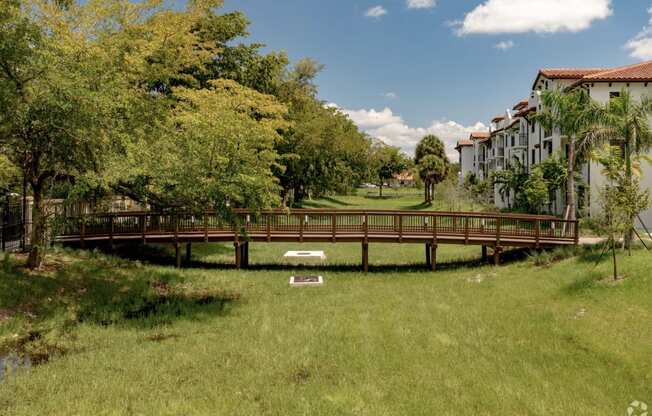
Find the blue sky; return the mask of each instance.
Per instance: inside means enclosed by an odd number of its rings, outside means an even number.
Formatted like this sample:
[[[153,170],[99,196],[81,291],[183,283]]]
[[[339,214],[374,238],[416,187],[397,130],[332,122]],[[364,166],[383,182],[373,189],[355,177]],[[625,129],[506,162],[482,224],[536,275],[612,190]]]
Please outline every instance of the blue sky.
[[[612,67],[652,59],[652,32],[649,28],[652,0],[269,0],[225,0],[225,10],[241,10],[252,20],[250,41],[264,42],[269,50],[286,50],[292,60],[310,56],[324,64],[325,69],[318,79],[321,99],[338,105],[367,131],[410,152],[421,134],[432,132],[442,135],[451,150],[454,142],[469,131],[487,124],[490,119],[527,95],[538,69],[542,67]]]

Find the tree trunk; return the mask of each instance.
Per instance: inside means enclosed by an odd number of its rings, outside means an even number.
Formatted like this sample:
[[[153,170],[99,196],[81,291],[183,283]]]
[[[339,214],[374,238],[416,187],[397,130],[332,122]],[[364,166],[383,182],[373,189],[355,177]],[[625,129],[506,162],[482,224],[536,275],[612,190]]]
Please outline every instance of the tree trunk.
[[[39,186],[33,186],[32,226],[31,235],[31,246],[27,263],[28,268],[32,269],[36,269],[40,267],[43,260],[46,241],[47,221],[44,209],[44,203],[42,197],[42,191]]]
[[[631,154],[630,139],[626,138],[624,146],[625,168],[626,181],[628,186],[631,186],[632,182],[632,167]],[[631,256],[631,245],[633,241],[634,236],[633,229],[635,222],[635,218],[633,217],[628,219],[630,220],[630,225],[626,232],[625,232],[623,244],[624,248],[628,250]]]
[[[617,265],[616,249],[615,236],[612,235],[612,253],[614,280],[618,280]]]
[[[383,183],[381,183],[379,189],[380,194],[379,192],[379,195],[381,199],[383,196]]]
[[[572,221],[576,220],[576,199],[575,178],[574,174],[575,162],[575,142],[574,138],[570,138],[569,143],[568,159],[567,178],[567,188],[566,193],[567,207],[567,211],[566,220]]]

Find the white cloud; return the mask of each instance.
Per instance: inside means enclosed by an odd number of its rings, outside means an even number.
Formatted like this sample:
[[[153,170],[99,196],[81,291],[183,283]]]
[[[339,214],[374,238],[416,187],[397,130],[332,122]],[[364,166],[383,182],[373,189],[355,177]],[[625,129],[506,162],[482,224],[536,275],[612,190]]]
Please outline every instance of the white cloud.
[[[514,47],[515,45],[515,43],[511,40],[506,40],[508,41],[503,41],[499,42],[495,45],[493,46],[497,49],[505,51]]]
[[[454,121],[440,120],[435,120],[427,127],[412,127],[406,124],[402,117],[395,115],[389,107],[380,111],[363,109],[358,110],[340,109],[346,114],[357,124],[360,129],[390,145],[399,147],[408,154],[413,155],[417,144],[425,135],[433,134],[439,137],[445,144],[447,156],[453,160],[457,160],[458,154],[454,148],[459,140],[468,138],[470,133],[476,131],[487,131],[488,127],[479,122],[471,126],[464,126]]]
[[[651,15],[649,23],[638,35],[626,43],[625,48],[629,50],[631,56],[637,59],[644,60],[652,59],[652,7],[647,11]]]
[[[365,16],[368,17],[375,18],[379,18],[388,13],[386,9],[382,6],[378,6],[372,7],[365,12]]]
[[[434,8],[437,4],[436,0],[407,0],[407,5],[409,9],[421,9]]]
[[[540,33],[577,32],[589,28],[594,21],[605,19],[612,14],[611,0],[486,0],[464,16],[463,21],[454,22],[458,35],[477,34],[522,33],[533,32]]]
[[[398,97],[399,96],[395,93],[393,92],[389,92],[385,94],[384,93],[385,98],[392,99],[397,99]]]

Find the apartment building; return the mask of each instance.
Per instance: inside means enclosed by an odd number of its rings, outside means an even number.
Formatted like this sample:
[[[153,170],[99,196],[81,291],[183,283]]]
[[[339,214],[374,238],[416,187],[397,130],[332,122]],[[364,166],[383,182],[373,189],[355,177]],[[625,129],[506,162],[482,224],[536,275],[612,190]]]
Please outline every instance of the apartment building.
[[[461,162],[467,161],[464,167],[470,169],[480,178],[487,178],[492,172],[504,169],[512,163],[520,163],[529,172],[533,167],[557,153],[567,156],[567,140],[557,131],[547,131],[533,119],[533,115],[542,110],[540,99],[542,91],[560,89],[585,88],[593,99],[600,103],[605,104],[612,98],[619,95],[622,89],[628,89],[636,100],[644,96],[652,96],[652,61],[615,68],[565,68],[541,69],[536,76],[527,99],[521,101],[491,121],[489,133],[466,139],[460,142],[473,141],[473,165],[468,155]],[[581,170],[584,185],[578,203],[580,208],[593,215],[599,212],[600,206],[598,201],[599,189],[605,182],[601,167],[596,162],[588,162]],[[565,205],[565,193],[561,190],[551,197],[550,212],[562,216]],[[508,207],[513,201],[513,195],[500,195],[498,185],[494,192],[494,202],[498,208]],[[642,185],[652,190],[652,166],[646,165],[641,167],[643,172]],[[643,221],[652,227],[652,208],[642,214]]]

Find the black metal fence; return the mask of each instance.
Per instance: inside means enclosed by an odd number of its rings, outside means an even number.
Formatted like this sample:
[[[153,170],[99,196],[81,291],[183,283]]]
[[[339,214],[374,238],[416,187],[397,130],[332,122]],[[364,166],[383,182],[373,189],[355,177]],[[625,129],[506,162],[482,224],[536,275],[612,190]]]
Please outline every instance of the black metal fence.
[[[6,204],[0,204],[0,251],[4,252],[17,251],[23,248],[25,244],[25,228],[22,204],[4,203]]]

